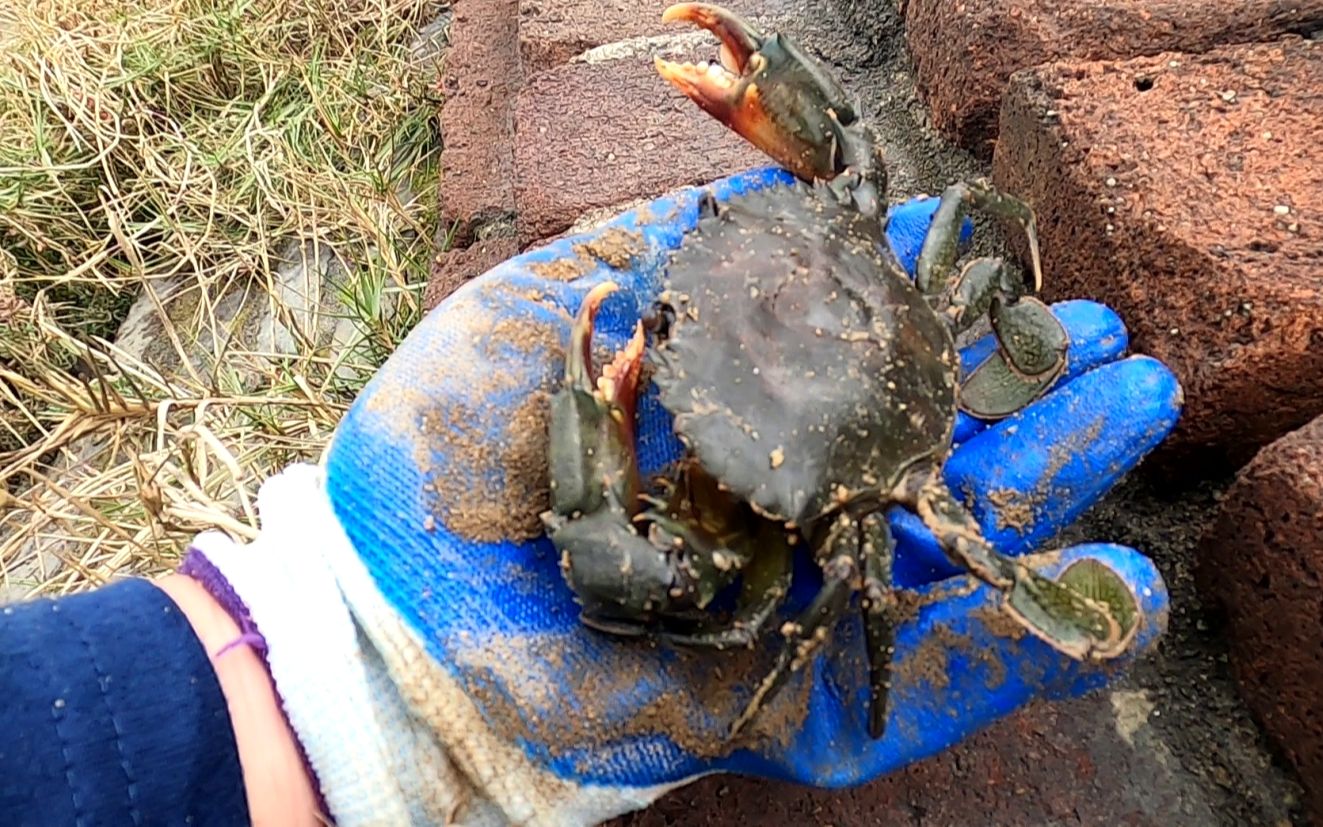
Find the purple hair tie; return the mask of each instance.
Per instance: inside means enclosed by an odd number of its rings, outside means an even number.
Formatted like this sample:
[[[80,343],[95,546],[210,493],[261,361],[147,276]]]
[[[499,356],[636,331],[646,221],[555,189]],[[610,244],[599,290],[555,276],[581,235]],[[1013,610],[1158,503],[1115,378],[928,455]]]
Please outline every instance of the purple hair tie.
[[[238,638],[227,644],[215,654],[218,658],[240,645],[247,645],[257,653],[269,677],[271,677],[267,643],[246,605],[219,569],[196,547],[190,546],[177,571],[199,583],[236,623],[241,633]],[[318,778],[312,767],[304,747],[289,721],[284,702],[272,678],[277,703],[294,739],[303,768],[311,780],[319,809],[323,813],[330,814]]]

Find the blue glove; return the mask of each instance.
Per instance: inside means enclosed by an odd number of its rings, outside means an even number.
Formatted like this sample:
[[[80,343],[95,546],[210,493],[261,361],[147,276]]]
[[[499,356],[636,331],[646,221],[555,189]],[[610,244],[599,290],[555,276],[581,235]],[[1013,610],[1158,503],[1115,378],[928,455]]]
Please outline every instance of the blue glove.
[[[656,296],[667,256],[696,224],[700,189],[685,189],[622,215],[601,228],[521,254],[466,285],[424,320],[364,391],[339,428],[325,462],[325,485],[334,511],[370,580],[448,685],[461,687],[476,714],[446,728],[442,740],[483,794],[511,814],[500,768],[465,747],[467,727],[483,727],[512,748],[506,759],[598,802],[572,811],[600,818],[645,804],[669,786],[712,771],[738,772],[829,787],[859,783],[945,749],[1037,697],[1068,698],[1101,686],[1158,639],[1166,624],[1167,594],[1159,573],[1143,554],[1115,545],[1082,545],[1034,563],[1050,576],[1089,557],[1119,573],[1138,598],[1141,615],[1131,653],[1105,666],[1069,661],[1033,637],[1012,631],[996,609],[998,595],[951,565],[920,521],[900,508],[888,514],[897,539],[895,578],[914,610],[898,631],[889,725],[880,741],[866,734],[866,660],[856,613],[851,613],[809,675],[798,674],[781,693],[787,699],[754,745],[729,752],[722,736],[760,675],[748,653],[681,651],[586,629],[537,516],[546,506],[547,399],[560,384],[570,322],[587,290],[608,278],[620,285],[597,314],[596,335],[603,348],[619,349]],[[1090,302],[1067,302],[1053,307],[1071,334],[1069,374],[1032,407],[991,427],[963,416],[945,476],[999,550],[1032,553],[1102,496],[1173,428],[1180,409],[1181,391],[1173,374],[1153,358],[1124,356],[1128,337],[1118,316]],[[653,388],[640,403],[639,458],[645,475],[676,458],[677,443]],[[887,237],[911,273],[938,199],[918,199],[891,210]],[[710,185],[718,202],[750,190],[793,183],[784,171],[760,168]],[[796,593],[811,593],[817,568],[810,562],[796,570]],[[965,351],[968,366],[993,344],[988,339]]]

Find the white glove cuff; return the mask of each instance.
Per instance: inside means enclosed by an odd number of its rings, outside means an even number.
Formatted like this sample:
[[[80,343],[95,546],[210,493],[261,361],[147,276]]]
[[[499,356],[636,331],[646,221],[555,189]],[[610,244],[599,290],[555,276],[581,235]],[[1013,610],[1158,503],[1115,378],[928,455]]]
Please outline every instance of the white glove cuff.
[[[198,536],[193,544],[224,576],[248,608],[268,646],[268,664],[287,716],[305,751],[333,818],[339,825],[453,823],[453,817],[472,796],[471,786],[455,769],[427,730],[411,717],[370,642],[363,637],[343,597],[329,563],[333,546],[352,553],[347,537],[332,514],[316,466],[293,466],[264,483],[257,498],[263,525],[258,540],[241,546],[223,534],[210,532]]]
[[[255,542],[241,547],[222,534],[199,535],[194,544],[220,571],[246,605],[268,647],[268,663],[287,716],[305,750],[334,820],[344,827],[372,824],[437,824],[497,827],[510,824],[566,826],[591,825],[645,806],[681,783],[638,788],[583,785],[555,776],[531,762],[519,748],[493,732],[476,705],[450,673],[428,655],[423,644],[381,594],[333,513],[318,466],[296,465],[267,480],[258,494],[262,533]]]

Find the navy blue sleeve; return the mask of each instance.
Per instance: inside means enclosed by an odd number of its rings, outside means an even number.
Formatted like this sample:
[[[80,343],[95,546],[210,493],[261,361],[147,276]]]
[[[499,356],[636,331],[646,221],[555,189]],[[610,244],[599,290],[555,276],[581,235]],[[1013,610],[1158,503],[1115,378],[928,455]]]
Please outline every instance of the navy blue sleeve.
[[[236,746],[224,698],[206,653],[183,615],[167,595],[144,580],[125,580],[89,593],[0,607],[0,821],[7,825],[247,825],[249,820]]]

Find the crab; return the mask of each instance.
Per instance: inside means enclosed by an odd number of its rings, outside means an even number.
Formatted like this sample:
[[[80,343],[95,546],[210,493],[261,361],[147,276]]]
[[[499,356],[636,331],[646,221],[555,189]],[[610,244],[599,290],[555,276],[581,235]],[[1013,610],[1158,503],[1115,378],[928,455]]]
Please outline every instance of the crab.
[[[1043,395],[1065,369],[1067,337],[1059,322],[999,258],[976,258],[955,275],[960,225],[974,207],[1016,221],[1027,233],[1035,292],[1042,279],[1033,214],[1027,205],[980,181],[952,185],[943,194],[912,281],[886,243],[882,209],[887,177],[878,151],[840,87],[786,36],[764,36],[739,16],[713,5],[687,3],[669,8],[663,19],[691,21],[718,35],[721,64],[656,63],[661,76],[801,179],[793,186],[750,192],[719,205],[708,195],[700,201],[700,219],[667,264],[663,292],[626,347],[598,371],[592,361],[593,322],[599,306],[617,287],[607,282],[588,292],[572,325],[564,385],[552,399],[551,509],[542,516],[586,625],[618,635],[653,635],[677,645],[715,649],[756,646],[769,630],[780,639],[778,652],[729,732],[734,739],[777,692],[818,653],[857,595],[869,664],[868,730],[874,739],[884,735],[898,611],[891,574],[894,543],[885,514],[895,504],[914,510],[952,559],[1001,593],[1004,613],[1056,650],[1076,660],[1105,660],[1123,653],[1132,632],[1116,619],[1125,612],[996,551],[941,477],[959,409],[990,419],[1008,415]],[[633,451],[635,409],[644,357],[651,356],[654,383],[687,452],[657,485],[644,485]],[[794,555],[804,547],[823,572],[817,594],[789,621],[773,623],[790,592]],[[988,316],[999,347],[971,375],[961,378],[955,339],[982,316]],[[726,618],[709,612],[715,598],[739,582],[739,600]]]

